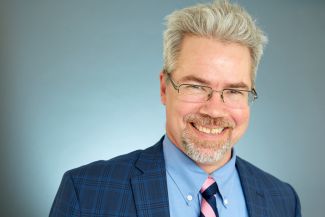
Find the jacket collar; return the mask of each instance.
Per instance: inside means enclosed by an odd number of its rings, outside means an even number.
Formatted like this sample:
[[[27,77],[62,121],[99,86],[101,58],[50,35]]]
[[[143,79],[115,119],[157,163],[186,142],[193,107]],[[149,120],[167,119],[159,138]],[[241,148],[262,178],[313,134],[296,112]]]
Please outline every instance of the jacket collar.
[[[143,151],[140,155],[135,165],[137,167],[138,171],[137,175],[131,178],[131,185],[134,197],[138,217],[169,217],[169,210],[168,195],[166,173],[165,164],[163,154],[162,138],[158,143],[151,147]]]
[[[267,204],[265,198],[265,194],[262,186],[261,185],[261,181],[259,181],[257,176],[254,173],[252,168],[249,163],[242,159],[238,157],[237,156],[236,162],[236,166],[240,179],[244,194],[249,216],[252,217],[259,217],[263,216],[263,217],[267,216]]]

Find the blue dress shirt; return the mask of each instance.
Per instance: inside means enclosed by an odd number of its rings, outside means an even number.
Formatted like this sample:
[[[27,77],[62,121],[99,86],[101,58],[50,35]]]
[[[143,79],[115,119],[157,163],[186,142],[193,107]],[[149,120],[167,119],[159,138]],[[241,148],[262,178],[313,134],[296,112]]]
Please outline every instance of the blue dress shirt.
[[[185,216],[188,217],[198,217],[200,213],[200,205],[201,197],[200,190],[202,185],[209,175],[204,171],[200,167],[173,144],[171,142],[166,135],[163,142],[163,149],[166,167],[170,216],[175,217]],[[236,158],[236,154],[233,148],[232,156],[229,162],[217,170],[210,174],[216,181],[219,188],[220,194],[216,195],[217,206],[220,217],[247,217],[248,215],[245,200],[240,181],[235,165]]]

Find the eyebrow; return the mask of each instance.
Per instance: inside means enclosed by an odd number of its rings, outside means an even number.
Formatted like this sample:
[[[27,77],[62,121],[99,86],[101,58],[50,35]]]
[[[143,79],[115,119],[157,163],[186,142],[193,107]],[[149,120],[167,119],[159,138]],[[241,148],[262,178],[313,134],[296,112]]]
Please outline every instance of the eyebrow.
[[[195,82],[199,83],[203,85],[209,85],[212,83],[208,81],[208,80],[191,75],[187,75],[180,79],[179,82]],[[236,83],[230,83],[225,85],[224,87],[225,89],[230,88],[245,89],[249,89],[249,86],[243,82],[240,82]]]
[[[183,77],[178,81],[181,82],[195,82],[206,85],[209,85],[210,83],[209,81],[202,78],[197,77],[192,75],[188,75]]]
[[[245,89],[249,89],[248,85],[243,82],[238,82],[240,83],[232,83],[225,85],[225,88],[232,88]]]

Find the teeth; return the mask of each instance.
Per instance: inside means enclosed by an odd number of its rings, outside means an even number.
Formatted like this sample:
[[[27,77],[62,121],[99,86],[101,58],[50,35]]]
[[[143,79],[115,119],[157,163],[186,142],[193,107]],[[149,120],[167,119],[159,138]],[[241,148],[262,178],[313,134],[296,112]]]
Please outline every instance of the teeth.
[[[194,125],[196,128],[197,129],[201,132],[203,132],[209,134],[220,134],[223,130],[225,128],[209,128],[203,127],[199,125]]]

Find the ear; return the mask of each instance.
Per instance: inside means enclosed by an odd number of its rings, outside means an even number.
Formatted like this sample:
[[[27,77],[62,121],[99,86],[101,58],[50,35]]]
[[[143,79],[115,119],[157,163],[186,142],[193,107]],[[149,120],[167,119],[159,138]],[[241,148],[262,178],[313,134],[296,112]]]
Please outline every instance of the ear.
[[[163,71],[160,74],[160,91],[161,103],[164,105],[166,105],[166,81]]]

